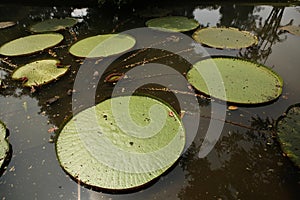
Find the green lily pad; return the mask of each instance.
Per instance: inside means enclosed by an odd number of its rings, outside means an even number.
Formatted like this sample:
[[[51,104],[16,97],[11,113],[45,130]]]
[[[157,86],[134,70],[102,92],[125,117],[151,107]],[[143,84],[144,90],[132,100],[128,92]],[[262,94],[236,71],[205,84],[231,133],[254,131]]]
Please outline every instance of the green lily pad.
[[[33,32],[42,33],[40,32],[45,32],[56,31],[68,28],[68,27],[72,27],[74,25],[78,22],[76,19],[72,18],[66,18],[62,19],[52,18],[54,19],[49,19],[38,23],[32,26],[30,29]]]
[[[289,107],[284,115],[279,118],[276,125],[277,127],[277,133],[280,144],[283,151],[299,168],[300,166],[300,104],[296,104]]]
[[[103,35],[99,35],[86,38],[78,42],[71,46],[69,50],[72,55],[79,57],[87,57],[91,58],[96,57],[105,57],[121,53],[126,51],[130,49],[134,46],[136,42],[134,38],[128,35],[120,34],[107,34]]]
[[[2,168],[2,166],[9,152],[9,144],[6,137],[6,127],[0,120],[0,168]]]
[[[0,47],[0,54],[7,56],[15,56],[31,54],[51,47],[56,45],[62,41],[64,37],[60,34],[56,33],[49,33],[47,34],[37,34],[19,38],[9,42],[5,44]]]
[[[249,47],[253,45],[257,44],[258,40],[256,36],[255,36],[249,32],[245,31],[241,31],[235,28],[224,28],[210,27],[208,28],[203,28],[196,31],[193,35],[194,40],[200,43],[211,47],[218,48],[238,49],[243,48]]]
[[[146,22],[146,24],[148,27],[155,28],[159,29],[172,31],[179,32],[183,32],[192,30],[198,27],[199,25],[199,24],[196,20],[181,16],[167,16],[169,17],[164,17],[151,19]]]
[[[15,25],[17,23],[10,21],[6,21],[8,22],[0,22],[0,29],[2,29],[10,27]]]
[[[179,116],[167,105],[155,99],[144,96],[123,96],[109,99],[102,102],[75,115],[62,129],[58,137],[56,144],[56,150],[59,161],[64,170],[73,177],[84,184],[104,189],[122,190],[135,188],[145,184],[158,177],[174,164],[181,154],[185,145],[185,132]]]
[[[46,59],[44,60],[40,60],[33,62],[27,64],[15,70],[12,75],[12,78],[24,81],[24,86],[28,86],[28,87],[41,85],[46,84],[56,79],[64,74],[68,71],[68,67],[61,67],[63,66],[58,67],[59,63],[59,61],[54,59]]]
[[[263,65],[259,64],[236,58],[222,57],[214,58],[207,59],[197,62],[187,74],[188,81],[198,90],[208,95],[225,101],[243,104],[252,104],[265,103],[273,100],[279,97],[282,92],[283,82],[280,76],[273,71]],[[225,92],[221,92],[225,90]]]
[[[300,27],[298,26],[289,25],[287,26],[282,27],[279,29],[286,31],[287,31],[292,34],[299,36],[300,36]]]

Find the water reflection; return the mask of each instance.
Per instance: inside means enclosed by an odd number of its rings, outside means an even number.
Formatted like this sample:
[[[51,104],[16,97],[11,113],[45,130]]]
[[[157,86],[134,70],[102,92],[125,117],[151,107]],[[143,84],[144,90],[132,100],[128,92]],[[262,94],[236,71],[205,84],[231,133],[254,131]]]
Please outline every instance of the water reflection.
[[[284,33],[279,30],[280,25],[283,15],[285,7],[274,7],[265,21],[262,23],[262,19],[259,20],[258,26],[253,29],[258,37],[259,41],[257,45],[255,47],[247,49],[245,52],[240,52],[240,56],[244,58],[252,60],[258,62],[265,63],[269,56],[272,52],[272,46],[277,42],[282,42],[287,39],[285,38],[280,38],[280,35]]]
[[[297,52],[299,52],[299,40],[282,36],[278,29],[282,22],[285,15],[292,12],[284,7],[276,7],[246,6],[225,4],[213,5],[198,5],[199,2],[178,6],[174,1],[174,6],[169,4],[162,8],[160,15],[186,15],[198,19],[202,26],[232,26],[245,30],[254,31],[260,39],[259,46],[240,51],[231,51],[210,49],[211,54],[239,56],[259,62],[264,62],[268,59],[270,64],[278,63],[276,59],[287,61],[291,58],[287,56],[292,46],[294,55],[293,60],[283,65],[280,72],[288,83],[284,88],[286,93],[296,94],[288,100],[280,99],[272,104],[255,108],[243,108],[250,113],[247,118],[240,118],[241,112],[231,113],[232,119],[238,123],[246,123],[250,121],[248,128],[236,126],[228,123],[224,128],[221,139],[217,144],[215,149],[204,159],[198,159],[198,153],[201,141],[197,138],[177,166],[152,185],[136,193],[117,195],[99,193],[79,186],[64,173],[57,162],[53,143],[49,143],[50,134],[46,131],[53,126],[59,126],[72,116],[72,97],[66,92],[73,88],[73,84],[77,72],[83,59],[74,58],[67,53],[69,43],[95,34],[116,32],[144,26],[144,21],[153,16],[142,16],[132,9],[111,11],[98,8],[89,8],[84,20],[71,29],[63,32],[67,40],[65,47],[54,49],[58,57],[65,64],[71,64],[71,69],[66,75],[55,82],[37,89],[36,93],[31,93],[29,88],[23,88],[20,82],[13,81],[9,78],[10,72],[15,69],[1,61],[0,77],[7,88],[0,89],[0,119],[6,122],[11,132],[10,139],[13,149],[13,156],[7,170],[0,180],[2,196],[8,199],[78,199],[80,193],[82,199],[177,199],[255,199],[297,199],[300,195],[298,190],[299,186],[299,171],[283,156],[272,135],[273,122],[271,116],[275,116],[295,101],[299,100],[297,94],[298,82],[297,73],[299,72]],[[53,17],[63,17],[70,16],[74,9],[70,7],[42,7],[0,6],[1,12],[0,20],[17,20],[19,25],[0,31],[0,45],[9,40],[28,34],[27,30],[29,26],[41,20]],[[52,57],[46,52],[36,55],[8,59],[8,61],[19,66],[35,59]],[[179,111],[173,96],[169,93],[154,90],[148,93],[160,96],[174,105]],[[99,101],[109,96],[113,86],[102,84],[99,88]],[[201,115],[210,113],[210,103],[208,99],[199,98],[202,108]],[[179,68],[179,61],[172,57],[161,62],[170,66]],[[55,95],[60,97],[57,101],[50,105],[46,102]],[[203,123],[199,131],[199,136],[205,133],[205,119],[201,119]],[[187,70],[188,66],[182,65],[179,70],[182,74]],[[138,59],[142,60],[146,57],[150,58],[151,54],[147,52]],[[278,43],[286,45],[281,48],[277,47]],[[148,5],[150,10],[158,5]],[[274,48],[278,54],[274,58]],[[96,67],[101,68],[101,62]],[[250,118],[258,115],[262,117]],[[192,125],[196,122],[188,121]],[[5,72],[2,68],[10,70]]]
[[[197,152],[199,148],[199,144],[195,143],[192,145],[181,161],[181,167],[186,171],[186,178],[189,184],[180,191],[179,195],[180,199],[256,199],[296,199],[300,194],[298,189],[294,188],[289,188],[290,185],[297,185],[300,180],[297,176],[298,172],[293,166],[287,158],[282,157],[280,149],[273,141],[271,125],[274,124],[268,119],[254,118],[251,124],[251,130],[236,128],[232,131],[231,125],[226,125],[224,129],[222,139],[218,141],[213,151],[204,159],[197,158]],[[285,187],[286,191],[281,190]]]

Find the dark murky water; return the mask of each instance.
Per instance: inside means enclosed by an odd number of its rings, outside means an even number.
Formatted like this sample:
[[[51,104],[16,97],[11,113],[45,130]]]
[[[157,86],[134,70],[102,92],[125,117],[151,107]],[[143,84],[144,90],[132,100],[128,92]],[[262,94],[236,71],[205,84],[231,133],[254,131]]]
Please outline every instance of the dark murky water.
[[[53,50],[62,63],[71,64],[71,71],[55,83],[39,88],[37,92],[31,94],[29,89],[22,87],[20,83],[10,80],[9,75],[14,68],[12,64],[19,66],[39,58],[49,58],[51,52],[45,52],[26,57],[10,58],[1,57],[0,68],[0,77],[8,87],[0,91],[0,118],[7,126],[10,132],[9,141],[12,146],[12,157],[0,180],[1,199],[54,199],[123,199],[254,199],[300,199],[300,176],[299,171],[282,153],[278,144],[273,136],[273,122],[291,105],[300,102],[300,89],[299,85],[300,67],[300,37],[278,31],[278,27],[290,23],[300,26],[300,7],[289,5],[245,5],[239,4],[193,5],[183,5],[175,3],[171,6],[161,5],[159,10],[156,6],[144,8],[117,10],[113,12],[106,9],[96,8],[88,8],[87,15],[83,17],[83,21],[69,30],[60,32],[65,36],[65,40],[61,47]],[[243,57],[265,64],[281,75],[284,81],[283,94],[279,99],[269,104],[256,107],[241,106],[237,111],[227,111],[226,122],[223,129],[221,137],[212,151],[204,158],[198,158],[198,153],[203,134],[208,128],[210,112],[210,104],[208,100],[198,99],[201,103],[201,126],[194,142],[172,169],[150,185],[138,191],[125,194],[110,194],[85,188],[74,181],[62,170],[56,158],[54,143],[49,142],[53,134],[48,133],[48,129],[54,126],[59,126],[72,115],[72,97],[67,94],[68,90],[73,88],[73,84],[81,61],[67,53],[67,45],[79,39],[98,34],[124,31],[135,28],[143,27],[146,20],[153,17],[166,15],[183,15],[197,19],[202,26],[231,26],[246,30],[251,30],[259,37],[260,41],[257,48],[250,48],[242,51],[234,50],[220,50],[205,48],[212,55],[227,55]],[[7,5],[0,5],[0,21],[17,21],[18,25],[0,31],[0,46],[8,41],[22,36],[29,35],[28,27],[38,21],[52,17],[69,17],[75,8],[69,7],[42,7]],[[109,97],[113,88],[110,84],[100,84],[97,89],[96,101],[100,101]],[[158,61],[173,67],[182,73],[186,70],[181,62],[175,57],[169,57]],[[164,99],[178,109],[174,96],[165,92],[151,92]],[[147,56],[152,57],[159,56],[159,51],[150,51],[136,57],[137,61],[142,60]],[[46,101],[55,96],[59,96],[60,100],[48,106]],[[127,71],[115,61],[115,65],[107,74],[117,69]],[[192,124],[197,122],[187,122]]]

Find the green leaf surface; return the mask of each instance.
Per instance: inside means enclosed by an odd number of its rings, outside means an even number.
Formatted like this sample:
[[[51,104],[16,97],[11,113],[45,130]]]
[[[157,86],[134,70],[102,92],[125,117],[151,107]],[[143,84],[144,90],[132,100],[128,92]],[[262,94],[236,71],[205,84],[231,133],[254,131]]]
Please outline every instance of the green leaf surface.
[[[283,82],[280,76],[270,69],[262,65],[237,58],[220,57],[214,58],[207,59],[197,62],[187,74],[188,81],[198,90],[206,94],[221,100],[242,104],[252,104],[265,103],[273,100],[279,97],[282,92]],[[221,92],[225,90],[225,92]]]
[[[194,40],[200,43],[211,47],[224,49],[223,48],[233,49],[237,49],[244,48],[257,44],[258,40],[256,36],[255,36],[249,32],[245,31],[241,31],[235,28],[224,28],[210,27],[208,28],[203,28],[196,31],[193,35]]]
[[[163,30],[173,31],[178,32],[183,32],[192,30],[198,27],[199,25],[199,24],[196,20],[181,16],[167,16],[169,17],[164,17],[151,19],[146,22],[146,24],[148,27],[155,28]]]
[[[1,169],[4,162],[6,157],[7,157],[9,150],[9,144],[6,137],[6,127],[0,120],[0,167]]]
[[[287,31],[292,34],[299,36],[300,36],[300,27],[298,26],[289,25],[287,26],[282,27],[279,29],[286,31]]]
[[[283,151],[299,168],[300,166],[300,104],[296,104],[291,106],[290,106],[284,115],[280,117],[277,121],[277,133],[280,144]]]
[[[45,32],[56,31],[68,28],[69,27],[71,27],[77,23],[77,20],[73,18],[66,18],[62,19],[52,18],[54,19],[49,19],[38,23],[34,25],[30,28],[30,31],[40,33]]]
[[[56,33],[49,33],[47,34],[37,34],[19,38],[9,42],[5,44],[0,47],[0,54],[7,56],[15,56],[31,54],[51,47],[56,45],[62,41],[64,37],[60,34]]]
[[[58,64],[59,66],[59,61],[54,59],[46,59],[44,60],[40,60],[33,62],[27,64],[17,69],[13,72],[12,77],[14,79],[23,79],[23,81],[27,81],[23,85],[28,87],[41,85],[46,84],[56,79],[64,74],[68,71],[68,67],[57,67]]]
[[[107,34],[103,35],[99,35],[86,38],[78,42],[71,46],[69,50],[72,55],[79,57],[87,57],[91,58],[96,57],[105,57],[121,53],[126,51],[130,49],[134,46],[136,42],[134,38],[128,35],[120,34]]]
[[[106,100],[93,107],[87,109],[74,116],[62,129],[58,137],[56,144],[56,150],[59,161],[64,170],[76,179],[88,185],[104,189],[122,190],[135,188],[145,184],[159,176],[175,163],[181,154],[185,144],[185,132],[181,121],[178,115],[167,105],[153,98],[142,96],[123,96]]]

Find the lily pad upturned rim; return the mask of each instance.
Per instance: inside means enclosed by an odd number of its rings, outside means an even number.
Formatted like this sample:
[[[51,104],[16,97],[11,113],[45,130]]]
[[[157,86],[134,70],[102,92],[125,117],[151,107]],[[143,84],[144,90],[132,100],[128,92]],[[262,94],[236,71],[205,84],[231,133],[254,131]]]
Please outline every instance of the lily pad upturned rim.
[[[206,57],[195,63],[191,69],[187,72],[186,77],[188,81],[195,89],[204,94],[220,100],[239,105],[263,105],[274,101],[279,98],[282,92],[283,86],[283,80],[281,76],[276,72],[268,67],[262,64],[253,61],[231,56],[212,56],[210,57]],[[259,67],[259,69],[263,69],[263,70],[268,72],[275,78],[276,78],[280,85],[274,85],[275,87],[279,89],[276,94],[272,99],[266,99],[263,101],[256,101],[250,102],[245,100],[241,101],[237,101],[228,99],[225,99],[221,97],[219,97],[202,90],[202,89],[190,82],[189,77],[190,79],[190,71],[195,68],[193,67],[197,64],[203,61],[208,61],[211,59],[225,59],[236,60],[250,64],[255,65]],[[228,97],[226,93],[226,98]]]
[[[210,47],[222,49],[238,49],[247,48],[255,45],[258,43],[258,39],[255,35],[248,31],[240,30],[238,28],[230,27],[208,27],[204,28],[201,28],[195,31],[192,36],[195,41],[199,43]],[[232,43],[226,46],[225,44],[217,44],[216,41],[218,41],[214,38],[208,40],[203,36],[199,37],[198,38],[199,34],[204,33],[208,31],[225,31],[223,30],[228,31],[235,31],[235,32],[240,34],[247,35],[249,40],[247,43],[242,45],[239,41],[239,43],[235,45]],[[212,36],[212,34],[209,34],[208,37]],[[229,38],[226,39],[229,41]],[[222,34],[217,34],[220,35]],[[250,39],[251,36],[251,41]]]
[[[42,33],[40,34],[35,34],[22,37],[12,40],[0,46],[0,55],[9,56],[21,56],[33,54],[39,52],[57,45],[58,44],[64,39],[64,35],[57,33]],[[35,41],[39,38],[40,41],[45,42],[46,40],[46,43],[42,45],[39,42]],[[52,37],[53,41],[49,42],[47,42],[49,38],[46,37]]]
[[[69,17],[65,17],[67,18],[55,18],[49,19],[39,22],[35,24],[30,27],[30,31],[37,33],[41,33],[57,31],[61,30],[74,26],[78,21],[77,19]]]
[[[92,107],[86,109],[76,114],[75,116],[71,117],[67,120],[61,125],[60,130],[58,134],[58,138],[55,144],[56,154],[59,162],[62,168],[72,179],[76,181],[80,181],[80,183],[89,187],[91,187],[96,190],[106,191],[110,192],[111,191],[117,191],[121,192],[126,191],[133,191],[138,190],[144,186],[151,183],[152,182],[168,171],[168,169],[174,165],[177,161],[181,154],[184,148],[185,144],[185,137],[183,138],[179,138],[184,141],[183,142],[180,155],[178,155],[178,158],[169,166],[161,171],[156,171],[151,175],[152,171],[150,174],[151,178],[141,184],[135,185],[130,185],[129,187],[129,183],[126,187],[107,187],[96,184],[92,184],[91,182],[84,180],[80,178],[80,174],[75,174],[75,175],[71,173],[69,167],[64,166],[61,159],[59,155],[58,144],[59,141],[63,130],[66,126],[69,123],[78,115],[82,112],[95,107],[96,106],[92,106]],[[139,94],[137,95],[133,95],[133,97],[142,97],[149,98],[155,101],[157,101],[164,105],[173,112],[172,118],[173,117],[181,124],[178,128],[178,130],[182,130],[184,135],[185,135],[185,131],[181,121],[180,116],[176,112],[173,107],[172,107],[167,103],[158,98],[154,97],[150,95]],[[131,177],[131,178],[127,179],[130,183],[129,179],[133,180],[137,179],[141,179],[138,177],[134,177],[137,176],[143,175],[143,173],[129,173],[120,171],[125,178]],[[117,97],[109,98],[96,105],[98,105],[104,102],[109,101],[116,98],[125,98],[129,96],[119,96]],[[103,182],[108,185],[110,184],[109,182],[113,179],[109,179],[110,181]],[[73,135],[72,143],[76,140]],[[90,166],[89,164],[88,168],[95,168]],[[95,175],[99,176],[99,173],[95,174]],[[123,173],[127,173],[126,177]],[[181,133],[176,135],[181,136]],[[109,114],[108,116],[105,117],[109,117]],[[99,180],[99,177],[98,179],[95,180]]]
[[[289,145],[290,144],[286,144],[287,141],[285,140],[287,135],[287,134],[291,134],[290,132],[288,133],[284,133],[280,132],[282,131],[280,126],[283,126],[279,123],[282,123],[287,124],[282,121],[288,117],[289,117],[291,109],[299,108],[300,110],[300,103],[296,103],[288,107],[286,111],[276,120],[276,127],[277,139],[281,147],[282,151],[286,154],[295,165],[300,168],[300,153],[299,155],[295,155],[293,151],[291,149]],[[297,149],[299,149],[300,147],[300,143],[298,143],[299,145]],[[298,131],[298,134],[300,134],[300,128]],[[300,116],[300,111],[298,113]],[[299,123],[300,123],[300,121],[296,121]],[[294,121],[293,123],[295,123]]]
[[[118,34],[113,33],[111,34],[101,34],[88,37],[80,40],[73,44],[69,49],[70,54],[77,57],[86,58],[96,58],[107,57],[120,54],[129,50],[135,46],[136,42],[135,38],[131,35],[118,33]],[[110,42],[111,43],[110,39],[118,38],[123,37],[122,39],[126,38],[129,43],[125,45],[123,43],[122,48],[116,49],[111,50],[111,52],[106,52],[107,50],[107,46],[98,52],[96,48],[99,48],[99,44],[100,45],[106,42]],[[120,45],[118,42],[111,47],[115,47],[119,45]]]
[[[147,27],[155,29],[164,31],[185,32],[190,31],[195,29],[200,25],[198,21],[194,19],[183,16],[166,16],[164,17],[160,17],[154,18],[149,20],[145,23]],[[178,25],[178,20],[183,22],[184,21],[191,23],[189,27],[185,27],[183,28],[170,25],[170,22],[176,21],[177,19],[176,25]],[[163,26],[159,23],[162,21],[167,21],[167,23],[169,19],[169,24],[162,24],[165,26]],[[164,25],[168,25],[167,27]]]
[[[65,74],[69,69],[69,68],[67,65],[63,67],[57,67],[58,63],[59,65],[61,61],[57,59],[43,59],[39,60],[36,60],[26,64],[14,70],[11,76],[13,80],[19,80],[23,78],[25,78],[27,79],[31,77],[23,76],[17,76],[16,78],[15,74],[20,70],[23,70],[27,68],[32,67],[32,65],[36,65],[36,63],[42,63],[50,65],[52,65],[55,67],[56,67],[62,71],[61,73],[57,73],[54,77],[53,74],[49,74],[47,78],[41,83],[36,82],[36,80],[30,81],[29,80],[23,83],[23,85],[27,87],[38,86],[44,85],[49,83],[57,79]],[[37,65],[35,68],[38,67]],[[32,82],[32,84],[29,83]]]

